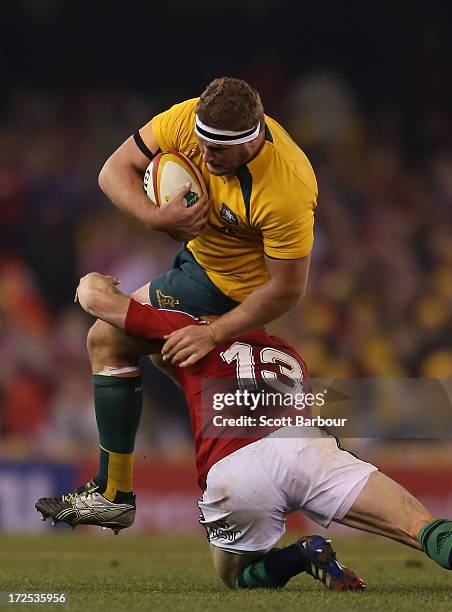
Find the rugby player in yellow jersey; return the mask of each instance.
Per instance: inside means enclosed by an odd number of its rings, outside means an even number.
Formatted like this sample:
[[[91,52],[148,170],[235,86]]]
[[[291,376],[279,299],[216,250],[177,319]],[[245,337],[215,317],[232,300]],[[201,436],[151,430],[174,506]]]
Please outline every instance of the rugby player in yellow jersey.
[[[162,231],[185,243],[170,272],[154,280],[133,294],[134,299],[162,308],[175,308],[199,317],[214,315],[218,317],[210,326],[187,326],[170,334],[162,350],[163,359],[186,367],[198,361],[219,343],[265,324],[292,308],[305,290],[313,241],[313,212],[316,205],[317,187],[313,170],[305,155],[280,125],[265,115],[259,94],[243,80],[221,77],[213,81],[199,98],[185,101],[156,116],[121,145],[106,162],[99,176],[99,186],[119,209],[137,219],[150,229]],[[130,336],[99,319],[89,331],[88,346],[92,366],[96,415],[100,440],[100,468],[93,481],[80,489],[100,492],[115,505],[134,506],[132,479],[134,442],[141,412],[142,397],[138,357],[150,352],[146,342]],[[143,174],[153,156],[160,150],[176,150],[187,156],[198,166],[207,184],[209,199],[204,197],[188,209],[182,204],[189,187],[182,189],[165,205],[159,208],[151,205],[143,189]],[[105,519],[97,507],[92,524],[105,525],[114,508],[104,509]],[[131,512],[125,511],[130,523]]]

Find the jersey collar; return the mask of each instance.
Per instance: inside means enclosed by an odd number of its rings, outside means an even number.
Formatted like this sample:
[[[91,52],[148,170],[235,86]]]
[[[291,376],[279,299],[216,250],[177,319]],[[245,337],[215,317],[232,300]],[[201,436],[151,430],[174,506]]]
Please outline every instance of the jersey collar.
[[[265,124],[265,139],[264,144],[258,154],[250,161],[244,166],[251,172],[255,172],[264,167],[268,162],[272,153],[273,149],[273,138],[267,124]]]

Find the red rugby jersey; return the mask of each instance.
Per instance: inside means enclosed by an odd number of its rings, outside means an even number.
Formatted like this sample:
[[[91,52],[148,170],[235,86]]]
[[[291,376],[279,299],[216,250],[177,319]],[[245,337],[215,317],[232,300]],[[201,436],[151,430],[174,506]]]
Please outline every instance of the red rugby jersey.
[[[248,434],[229,436],[227,428],[222,431],[218,435],[212,436],[212,429],[206,429],[205,411],[203,420],[202,407],[202,394],[208,395],[221,390],[227,391],[231,389],[231,383],[239,377],[247,381],[258,378],[269,380],[271,385],[278,389],[278,384],[283,385],[284,376],[294,379],[306,378],[307,374],[306,365],[296,351],[281,338],[267,334],[265,329],[261,328],[220,344],[201,360],[192,366],[184,368],[176,367],[175,370],[184,391],[195,441],[196,464],[198,472],[198,484],[204,490],[208,471],[216,462],[242,447],[258,440],[280,426],[272,428],[252,428]],[[131,299],[125,322],[125,330],[128,334],[142,336],[151,340],[163,340],[164,336],[177,329],[196,324],[209,324],[180,311],[160,309]],[[209,390],[209,381],[213,381],[213,390]],[[219,413],[212,412],[212,417]]]

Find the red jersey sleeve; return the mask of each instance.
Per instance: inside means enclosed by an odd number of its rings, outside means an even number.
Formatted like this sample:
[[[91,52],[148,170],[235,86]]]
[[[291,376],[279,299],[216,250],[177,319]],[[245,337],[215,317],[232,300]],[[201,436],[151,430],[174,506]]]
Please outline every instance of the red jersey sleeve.
[[[191,325],[199,323],[198,319],[180,311],[162,310],[156,308],[148,304],[142,304],[131,298],[129,305],[125,321],[125,330],[127,334],[141,336],[151,340],[162,340],[164,336],[175,330]]]

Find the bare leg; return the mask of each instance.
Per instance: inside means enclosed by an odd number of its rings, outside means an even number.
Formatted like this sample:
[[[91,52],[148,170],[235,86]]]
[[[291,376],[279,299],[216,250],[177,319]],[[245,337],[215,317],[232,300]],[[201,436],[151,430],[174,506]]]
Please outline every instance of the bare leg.
[[[160,343],[153,342],[129,336],[122,330],[101,320],[97,320],[90,330],[88,336],[88,350],[91,362],[93,373],[99,373],[103,372],[105,368],[112,368],[119,369],[136,366],[139,358],[144,355],[160,353]],[[148,285],[136,291],[133,296],[137,301],[144,302],[149,302],[149,291]],[[116,373],[115,376],[136,376],[136,372],[132,373]]]
[[[90,330],[88,337],[88,348],[94,376],[93,380],[96,420],[99,434],[100,446],[99,468],[94,480],[102,489],[103,495],[111,501],[118,502],[134,503],[133,493],[133,451],[142,409],[142,391],[138,361],[141,356],[156,352],[160,353],[161,342],[154,342],[129,336],[121,329],[98,319]],[[144,301],[142,289],[133,295],[140,301]]]
[[[149,355],[152,363],[179,385],[173,366],[163,360],[161,353],[161,343],[148,341],[143,339],[130,337],[122,330],[101,320],[97,320],[90,330],[88,338],[88,349],[92,365],[93,373],[106,372],[106,368],[113,375],[124,377],[136,376],[136,371],[118,372],[113,370],[136,367],[139,358],[144,355]],[[142,303],[149,303],[149,284],[133,293],[133,298]]]
[[[210,549],[213,563],[216,571],[225,586],[232,588],[238,575],[243,568],[263,556],[265,553],[259,552],[239,554],[228,552],[210,544]]]
[[[345,517],[337,522],[348,526],[393,539],[416,549],[423,550],[417,538],[420,528],[435,519],[418,500],[400,485],[381,472],[374,472],[370,476],[366,485]]]

